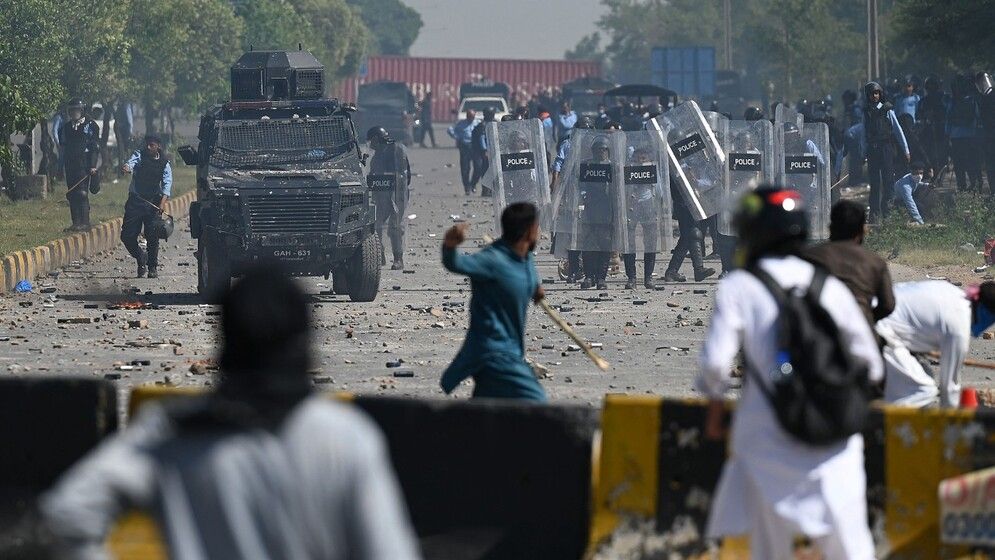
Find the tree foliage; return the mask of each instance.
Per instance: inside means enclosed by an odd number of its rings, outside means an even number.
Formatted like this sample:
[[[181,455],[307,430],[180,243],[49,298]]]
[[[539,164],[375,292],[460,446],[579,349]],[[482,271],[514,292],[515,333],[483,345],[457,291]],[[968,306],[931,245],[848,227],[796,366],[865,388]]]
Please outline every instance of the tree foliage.
[[[372,36],[371,52],[387,55],[407,56],[410,48],[417,38],[423,25],[421,17],[417,11],[398,0],[347,0],[349,4],[358,8],[363,21]]]
[[[371,40],[370,32],[364,24],[357,9],[348,5],[342,0],[291,0],[296,9],[310,24],[314,41],[309,48],[325,66],[329,81],[338,80],[356,73],[363,58],[367,54]]]
[[[895,0],[893,19],[894,25],[894,44],[905,46],[912,55],[909,62],[923,55],[951,68],[992,70],[995,60],[995,34],[993,30],[993,8],[992,3],[975,0],[948,0],[941,2],[933,0]]]

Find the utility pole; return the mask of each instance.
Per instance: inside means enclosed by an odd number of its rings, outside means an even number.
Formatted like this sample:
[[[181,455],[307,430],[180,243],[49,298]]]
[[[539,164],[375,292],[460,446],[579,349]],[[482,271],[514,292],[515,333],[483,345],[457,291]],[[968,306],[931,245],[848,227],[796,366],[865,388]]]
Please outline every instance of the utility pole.
[[[867,20],[868,24],[867,31],[868,81],[872,81],[880,78],[880,63],[879,48],[878,25],[878,4],[877,0],[867,0]]]
[[[732,60],[731,15],[731,0],[723,0],[724,37],[725,49],[724,48],[725,68],[727,70],[732,70],[733,68]]]

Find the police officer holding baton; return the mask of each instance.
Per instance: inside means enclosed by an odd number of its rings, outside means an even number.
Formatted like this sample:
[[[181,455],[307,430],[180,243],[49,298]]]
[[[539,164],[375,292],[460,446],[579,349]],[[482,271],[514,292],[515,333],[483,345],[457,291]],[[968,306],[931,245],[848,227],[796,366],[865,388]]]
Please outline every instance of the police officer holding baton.
[[[123,167],[124,172],[133,174],[125,209],[121,234],[122,241],[130,254],[137,262],[137,277],[141,278],[147,274],[149,278],[157,278],[159,240],[168,236],[168,231],[162,217],[165,204],[171,193],[172,179],[172,171],[168,156],[162,151],[160,138],[149,134],[145,139],[145,148],[135,151]],[[147,252],[142,250],[138,243],[138,234],[143,231],[147,242]]]

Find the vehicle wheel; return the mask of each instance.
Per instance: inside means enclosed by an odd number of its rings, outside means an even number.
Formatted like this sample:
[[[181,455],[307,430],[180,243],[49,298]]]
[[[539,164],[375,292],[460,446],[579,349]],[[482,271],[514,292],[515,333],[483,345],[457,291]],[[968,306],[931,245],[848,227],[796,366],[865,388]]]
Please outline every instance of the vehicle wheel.
[[[332,290],[334,294],[341,295],[348,295],[349,293],[347,278],[347,270],[345,266],[342,266],[332,271]]]
[[[379,237],[376,233],[372,233],[363,240],[350,259],[346,280],[351,301],[362,302],[369,302],[374,300],[379,290],[381,267],[380,263],[381,253],[381,242]]]
[[[230,286],[231,278],[231,263],[222,243],[215,235],[205,233],[198,241],[198,292],[209,302],[215,303],[219,301]]]

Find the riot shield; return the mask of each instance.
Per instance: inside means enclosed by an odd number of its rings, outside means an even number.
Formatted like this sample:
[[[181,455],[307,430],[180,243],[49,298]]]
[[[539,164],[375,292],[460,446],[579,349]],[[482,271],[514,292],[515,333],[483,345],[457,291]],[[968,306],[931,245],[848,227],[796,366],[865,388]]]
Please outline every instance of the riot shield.
[[[556,236],[556,256],[565,257],[567,251],[620,251],[625,218],[624,209],[624,170],[626,159],[625,134],[619,131],[609,132],[574,128],[570,135],[571,150],[564,167],[563,180],[558,189],[553,213],[554,217],[553,231]]]
[[[546,144],[542,122],[536,119],[487,123],[486,133],[493,184],[493,200],[496,228],[500,230],[500,215],[508,205],[518,202],[529,202],[536,206],[540,213],[542,228],[548,228],[551,223],[550,208],[550,191]]]
[[[726,201],[719,216],[718,225],[720,234],[731,236],[735,235],[732,226],[732,215],[740,199],[744,193],[754,190],[762,184],[775,182],[774,138],[772,122],[766,120],[748,121],[729,121],[722,139],[727,158],[726,175]]]
[[[662,132],[666,138],[671,173],[678,184],[684,200],[673,202],[687,204],[691,214],[701,221],[720,211],[723,198],[723,166],[725,162],[725,155],[700,109],[694,101],[687,101],[647,122],[647,127]]]
[[[626,153],[627,159],[624,168],[624,226],[620,232],[622,236],[619,250],[623,253],[654,253],[669,252],[673,247],[672,204],[669,185],[669,168],[664,139],[661,133],[655,130],[625,131]]]
[[[786,188],[797,190],[805,201],[810,217],[810,235],[813,240],[828,239],[829,233],[830,192],[831,180],[829,135],[828,126],[824,123],[806,123],[799,126],[789,121],[779,127],[781,132],[781,149],[783,156],[778,163],[777,181]]]
[[[380,149],[375,151],[370,160],[367,182],[368,188],[373,192],[373,198],[378,216],[385,217],[389,211],[399,214],[404,212],[407,203],[408,191],[408,168],[406,164],[405,149],[401,144],[391,141]]]

